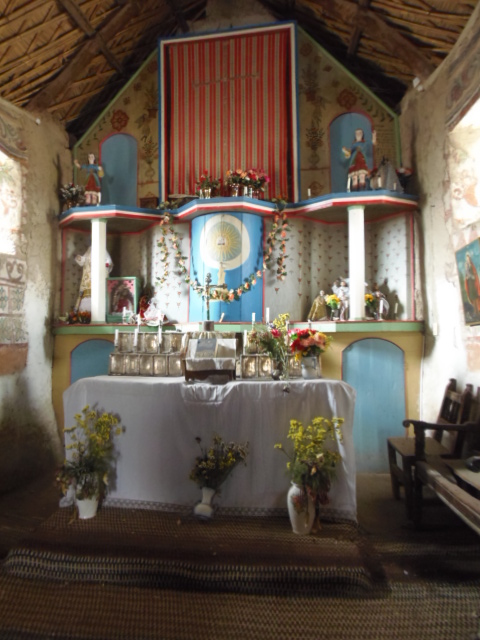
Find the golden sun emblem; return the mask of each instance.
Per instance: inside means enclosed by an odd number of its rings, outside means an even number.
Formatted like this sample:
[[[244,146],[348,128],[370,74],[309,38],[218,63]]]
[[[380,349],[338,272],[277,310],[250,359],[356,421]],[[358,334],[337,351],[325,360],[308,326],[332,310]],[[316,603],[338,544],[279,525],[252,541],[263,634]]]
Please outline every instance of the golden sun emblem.
[[[240,231],[233,225],[229,222],[221,221],[210,228],[207,239],[208,251],[209,255],[215,260],[219,262],[228,262],[236,258],[241,253],[242,247],[242,239]]]

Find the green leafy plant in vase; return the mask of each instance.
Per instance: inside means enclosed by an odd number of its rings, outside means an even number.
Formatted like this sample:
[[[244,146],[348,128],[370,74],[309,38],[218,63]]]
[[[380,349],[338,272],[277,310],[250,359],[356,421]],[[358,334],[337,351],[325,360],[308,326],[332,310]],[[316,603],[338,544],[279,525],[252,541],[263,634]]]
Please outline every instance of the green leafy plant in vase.
[[[299,420],[291,419],[287,438],[292,441],[293,447],[290,452],[281,444],[276,444],[275,448],[283,451],[288,458],[287,471],[292,483],[287,500],[287,504],[294,533],[309,533],[313,526],[315,519],[319,528],[318,514],[320,506],[328,504],[329,500],[329,493],[342,457],[338,450],[338,442],[342,441],[341,426],[344,422],[343,418],[334,417],[330,420],[323,417],[315,417],[306,428]]]
[[[74,494],[80,518],[94,517],[99,501],[105,496],[108,487],[109,475],[112,471],[114,460],[114,446],[113,437],[122,433],[122,429],[119,425],[119,418],[113,414],[99,411],[92,409],[87,405],[80,414],[75,414],[75,425],[64,429],[66,441],[66,459],[57,474],[56,480],[65,496]],[[86,507],[91,515],[82,515],[82,508]]]
[[[246,464],[249,443],[240,444],[233,442],[226,443],[218,434],[214,434],[212,445],[208,448],[204,448],[201,444],[201,438],[197,436],[196,440],[199,445],[201,453],[196,459],[190,474],[190,479],[196,482],[202,490],[202,501],[195,506],[194,513],[198,518],[209,519],[213,516],[213,507],[211,503],[215,494],[220,492],[220,487],[238,464],[242,463]]]

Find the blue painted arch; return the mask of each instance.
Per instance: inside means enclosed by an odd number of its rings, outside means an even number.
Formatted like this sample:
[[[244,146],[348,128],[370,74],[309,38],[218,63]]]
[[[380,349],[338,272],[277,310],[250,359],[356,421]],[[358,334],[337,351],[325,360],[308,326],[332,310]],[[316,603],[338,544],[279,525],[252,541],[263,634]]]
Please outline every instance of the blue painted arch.
[[[71,360],[70,375],[70,385],[82,378],[91,377],[101,375],[108,375],[109,365],[109,357],[114,349],[114,342],[102,339],[91,339],[81,343],[74,348],[70,355]]]
[[[406,416],[405,405],[405,360],[403,350],[393,343],[384,339],[376,338],[366,338],[350,344],[343,352],[342,362],[343,380],[355,388],[357,393],[354,417],[353,434],[357,472],[388,473],[387,438],[404,434],[402,423]]]

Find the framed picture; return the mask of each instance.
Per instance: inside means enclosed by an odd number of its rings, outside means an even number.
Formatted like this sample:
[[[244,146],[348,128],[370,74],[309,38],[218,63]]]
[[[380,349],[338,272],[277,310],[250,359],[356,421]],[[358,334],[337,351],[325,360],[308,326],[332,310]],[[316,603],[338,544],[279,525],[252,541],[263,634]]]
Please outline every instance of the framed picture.
[[[136,277],[122,277],[118,278],[107,278],[107,282],[106,293],[107,297],[106,306],[106,316],[107,322],[117,323],[122,321],[125,313],[129,315],[137,313],[139,298],[140,279]]]
[[[476,324],[480,324],[480,281],[479,277],[480,269],[480,239],[477,239],[456,252],[456,260],[460,284],[460,288],[465,319],[466,324],[472,325]]]

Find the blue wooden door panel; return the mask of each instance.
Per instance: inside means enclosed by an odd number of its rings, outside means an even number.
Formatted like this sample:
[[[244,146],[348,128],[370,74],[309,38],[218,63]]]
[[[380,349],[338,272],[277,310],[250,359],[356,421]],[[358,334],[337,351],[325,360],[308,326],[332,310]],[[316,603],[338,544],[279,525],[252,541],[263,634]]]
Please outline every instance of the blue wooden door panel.
[[[353,435],[355,450],[357,472],[388,473],[388,465],[386,441],[388,437],[404,434],[402,422],[405,418],[405,394],[404,353],[400,348],[386,340],[373,338],[358,341],[350,345],[343,351],[343,380],[356,389],[357,394],[354,418]]]
[[[101,146],[101,162],[104,172],[104,176],[102,180],[102,204],[113,204],[137,207],[137,140],[128,134],[114,134],[106,139]]]
[[[108,375],[109,363],[109,356],[112,352],[114,348],[113,342],[100,339],[88,340],[78,345],[71,353],[71,363],[70,384],[75,383],[78,379],[100,375]]]

